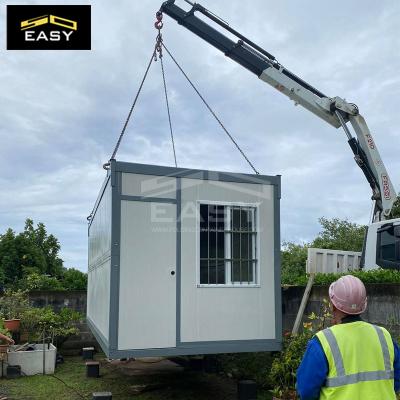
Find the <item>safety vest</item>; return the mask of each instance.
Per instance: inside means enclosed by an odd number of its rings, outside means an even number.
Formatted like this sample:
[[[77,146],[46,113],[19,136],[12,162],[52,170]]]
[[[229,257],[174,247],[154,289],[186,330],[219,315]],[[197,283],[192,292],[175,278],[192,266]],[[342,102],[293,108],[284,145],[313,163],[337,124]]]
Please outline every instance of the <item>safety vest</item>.
[[[325,384],[320,393],[320,400],[396,400],[394,389],[394,346],[390,334],[386,329],[361,321],[336,325],[316,333],[328,361],[329,371]]]

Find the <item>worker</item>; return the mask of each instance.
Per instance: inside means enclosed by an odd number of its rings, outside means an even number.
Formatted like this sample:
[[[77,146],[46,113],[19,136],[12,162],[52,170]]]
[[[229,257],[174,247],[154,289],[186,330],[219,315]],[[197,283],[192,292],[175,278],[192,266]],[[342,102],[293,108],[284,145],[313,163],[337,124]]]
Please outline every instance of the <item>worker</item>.
[[[367,308],[367,298],[365,286],[359,279],[349,274],[340,278],[331,284],[329,290],[329,295],[333,316],[333,326],[317,333],[309,342],[301,364],[297,372],[297,390],[302,400],[350,400],[396,400],[396,394],[400,389],[400,350],[386,329],[363,321],[360,316]]]
[[[12,345],[14,344],[14,340],[11,338],[1,333],[0,334],[0,340],[8,342],[6,343]]]

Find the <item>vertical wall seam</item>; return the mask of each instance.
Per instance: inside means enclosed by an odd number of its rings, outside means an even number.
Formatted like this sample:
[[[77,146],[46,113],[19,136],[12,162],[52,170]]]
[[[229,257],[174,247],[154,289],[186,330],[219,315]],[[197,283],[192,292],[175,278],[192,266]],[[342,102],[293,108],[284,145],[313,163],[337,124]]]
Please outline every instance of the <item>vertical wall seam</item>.
[[[274,191],[274,255],[275,262],[274,260],[275,296],[275,336],[278,341],[282,341],[282,309],[281,276],[281,255],[280,248],[281,244],[280,229],[280,206],[281,190],[281,186],[280,175],[279,180],[277,185],[273,185],[272,187]]]
[[[109,343],[110,353],[114,350],[118,350],[118,338],[119,316],[119,300],[120,296],[119,289],[120,267],[121,223],[121,172],[117,172],[115,161],[111,160],[112,206],[111,223],[112,227],[111,236],[111,261],[110,284],[110,295],[109,338]]]
[[[181,344],[181,178],[177,177],[176,180],[176,230],[177,228],[176,237],[176,348]]]

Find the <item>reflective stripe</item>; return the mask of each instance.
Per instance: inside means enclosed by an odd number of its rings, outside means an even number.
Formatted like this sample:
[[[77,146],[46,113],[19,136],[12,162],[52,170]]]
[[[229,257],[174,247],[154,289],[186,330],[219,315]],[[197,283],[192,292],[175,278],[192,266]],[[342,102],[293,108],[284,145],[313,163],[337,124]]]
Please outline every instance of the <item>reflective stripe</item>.
[[[343,360],[337,341],[335,337],[330,328],[329,328],[322,331],[328,343],[332,353],[337,374],[338,377],[344,376],[345,372]]]
[[[391,367],[390,356],[388,347],[387,342],[385,338],[383,330],[380,327],[373,325],[378,335],[379,339],[382,349],[384,361],[384,365],[385,371],[390,371]]]
[[[368,381],[390,380],[394,379],[394,371],[392,370],[390,371],[374,371],[362,372],[354,374],[342,376],[327,378],[325,385],[327,387],[336,387]]]

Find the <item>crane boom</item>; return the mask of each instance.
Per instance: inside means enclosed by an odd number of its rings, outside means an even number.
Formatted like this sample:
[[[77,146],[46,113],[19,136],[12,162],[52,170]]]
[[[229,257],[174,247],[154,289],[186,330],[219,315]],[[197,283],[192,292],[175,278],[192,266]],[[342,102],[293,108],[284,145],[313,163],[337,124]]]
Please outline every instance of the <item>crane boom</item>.
[[[339,97],[328,97],[321,92],[281,65],[274,56],[232,28],[224,21],[199,4],[186,1],[193,6],[187,12],[175,4],[175,0],[167,0],[162,4],[160,11],[166,14],[207,42],[221,51],[230,58],[255,74],[262,80],[276,89],[317,116],[336,128],[342,127],[346,134],[356,162],[363,172],[372,190],[372,199],[376,201],[373,216],[373,222],[384,220],[388,218],[396,198],[396,193],[364,118],[360,115],[357,106]],[[194,14],[198,11],[226,31],[238,38],[237,43]],[[352,126],[357,138],[353,137],[348,127],[348,121]]]

